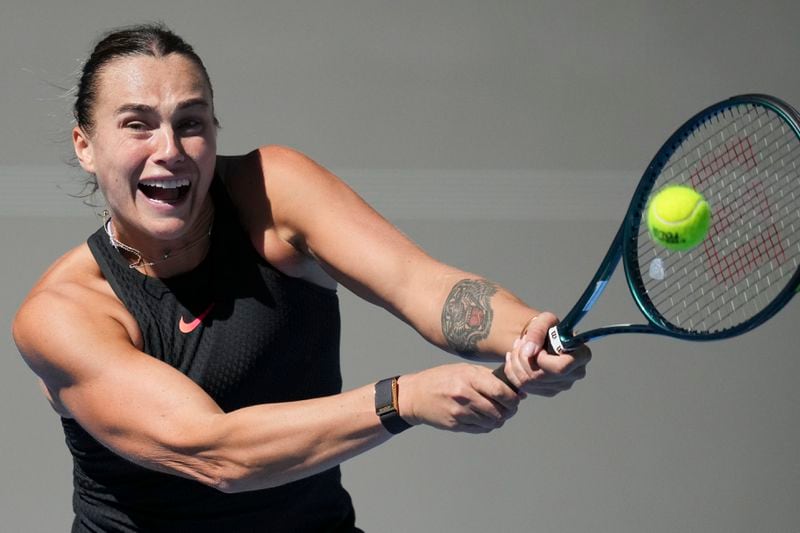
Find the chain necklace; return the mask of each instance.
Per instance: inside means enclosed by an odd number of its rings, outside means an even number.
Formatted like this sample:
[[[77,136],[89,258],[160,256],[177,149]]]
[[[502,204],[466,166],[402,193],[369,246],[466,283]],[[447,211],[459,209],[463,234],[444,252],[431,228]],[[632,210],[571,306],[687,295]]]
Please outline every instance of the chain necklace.
[[[145,257],[140,251],[117,240],[113,233],[111,226],[111,217],[108,217],[103,225],[105,231],[109,238],[110,243],[115,249],[124,251],[135,256],[137,261],[129,264],[129,268],[150,267],[182,255],[193,248],[211,235],[213,224],[213,217],[206,234],[202,235],[182,248],[175,252],[170,250],[157,259],[150,259]]]

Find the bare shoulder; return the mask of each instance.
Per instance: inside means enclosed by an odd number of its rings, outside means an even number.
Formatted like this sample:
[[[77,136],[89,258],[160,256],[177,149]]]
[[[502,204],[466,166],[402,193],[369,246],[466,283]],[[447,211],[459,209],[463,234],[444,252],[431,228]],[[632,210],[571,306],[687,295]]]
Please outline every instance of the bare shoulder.
[[[303,153],[289,147],[277,145],[261,146],[246,155],[218,157],[217,172],[224,180],[230,197],[236,207],[240,221],[247,231],[255,248],[274,266],[289,276],[303,279],[328,288],[334,288],[337,284],[324,270],[307,247],[302,220],[313,217],[322,198],[332,199],[334,195],[330,188],[338,179]]]
[[[351,215],[362,219],[365,214],[374,219],[377,214],[342,180],[324,166],[305,154],[293,148],[279,145],[269,145],[258,148],[258,162],[262,175],[263,187],[271,201],[271,212],[276,225],[283,229],[283,235],[291,235],[302,249],[308,237],[320,226],[326,225],[333,221],[328,217],[338,218]]]
[[[12,325],[13,338],[25,361],[49,387],[54,381],[63,384],[63,380],[69,380],[70,357],[76,352],[70,348],[90,342],[91,338],[108,334],[125,340],[131,345],[141,343],[140,334],[133,318],[115,295],[100,271],[86,244],[82,244],[58,259],[44,274],[31,291],[18,310]]]
[[[285,192],[296,191],[298,186],[302,189],[304,183],[308,184],[321,179],[336,180],[335,176],[305,154],[291,147],[280,145],[264,145],[244,155],[230,156],[217,156],[217,172],[223,177],[229,191],[238,203],[253,203],[281,199]]]

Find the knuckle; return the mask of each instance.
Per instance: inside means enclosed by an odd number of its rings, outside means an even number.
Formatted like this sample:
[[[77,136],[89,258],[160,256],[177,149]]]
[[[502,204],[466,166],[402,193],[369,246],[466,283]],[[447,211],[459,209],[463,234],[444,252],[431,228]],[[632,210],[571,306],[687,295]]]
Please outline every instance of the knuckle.
[[[454,413],[450,413],[446,421],[445,426],[450,429],[454,429],[458,428],[461,424],[458,415]]]
[[[447,414],[449,418],[455,422],[461,420],[464,416],[464,409],[460,405],[456,404],[449,409]]]
[[[559,319],[552,313],[548,311],[540,313],[539,317],[542,321],[550,325],[554,325],[558,323]]]
[[[468,398],[471,387],[466,383],[460,382],[455,388],[454,393],[455,397],[459,399],[459,401],[464,402]]]

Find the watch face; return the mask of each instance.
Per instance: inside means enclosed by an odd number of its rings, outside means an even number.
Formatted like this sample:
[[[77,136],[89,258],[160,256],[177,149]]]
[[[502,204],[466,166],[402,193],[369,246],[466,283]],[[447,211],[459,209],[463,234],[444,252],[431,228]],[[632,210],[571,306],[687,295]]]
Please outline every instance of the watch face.
[[[379,417],[396,411],[394,397],[396,378],[390,378],[378,382],[375,387],[375,403],[376,413]]]
[[[396,409],[397,387],[397,377],[379,381],[375,386],[375,405],[376,413],[379,417],[382,424],[386,430],[393,434],[399,433],[411,427],[399,414]]]

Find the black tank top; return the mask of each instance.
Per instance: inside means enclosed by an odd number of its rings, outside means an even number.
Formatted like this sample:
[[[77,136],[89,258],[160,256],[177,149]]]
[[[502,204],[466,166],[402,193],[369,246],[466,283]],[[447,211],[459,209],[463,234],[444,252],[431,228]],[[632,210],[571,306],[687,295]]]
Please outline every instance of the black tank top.
[[[216,178],[210,187],[216,214],[207,258],[193,271],[166,279],[150,278],[129,267],[101,228],[88,239],[88,245],[108,282],[140,326],[146,353],[173,366],[201,386],[226,412],[255,404],[291,401],[336,394],[342,390],[339,363],[340,324],[337,293],[280,273],[255,251],[240,224],[223,184]],[[135,531],[204,532],[256,532],[355,531],[352,501],[341,485],[339,467],[276,488],[232,494],[227,494],[193,481],[143,468],[111,452],[87,433],[74,419],[62,419],[66,440],[74,460],[73,532],[131,532]]]

